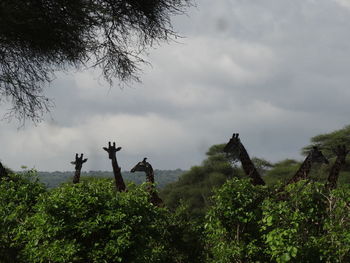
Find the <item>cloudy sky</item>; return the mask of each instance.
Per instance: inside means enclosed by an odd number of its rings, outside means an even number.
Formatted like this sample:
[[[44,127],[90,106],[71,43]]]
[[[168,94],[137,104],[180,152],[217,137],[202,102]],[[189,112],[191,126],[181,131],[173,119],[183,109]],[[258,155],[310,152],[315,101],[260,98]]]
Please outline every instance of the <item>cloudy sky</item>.
[[[234,132],[240,133],[241,140],[251,155],[274,161],[290,158],[302,159],[300,149],[307,144],[312,136],[342,128],[350,122],[350,0],[197,0],[197,6],[188,10],[188,15],[174,18],[174,27],[184,38],[177,43],[169,43],[150,50],[148,59],[152,66],[145,66],[141,75],[142,83],[135,83],[123,89],[116,87],[110,88],[99,76],[98,71],[61,73],[46,91],[48,96],[54,99],[56,106],[44,122],[36,126],[27,123],[25,127],[18,129],[18,123],[1,122],[0,151],[0,160],[12,169],[19,170],[21,165],[48,171],[74,169],[70,163],[76,152],[85,154],[89,159],[83,170],[111,170],[107,154],[102,149],[110,139],[123,148],[118,157],[121,168],[126,170],[146,156],[155,168],[164,169],[188,168],[201,162],[207,149],[214,144],[227,142]]]

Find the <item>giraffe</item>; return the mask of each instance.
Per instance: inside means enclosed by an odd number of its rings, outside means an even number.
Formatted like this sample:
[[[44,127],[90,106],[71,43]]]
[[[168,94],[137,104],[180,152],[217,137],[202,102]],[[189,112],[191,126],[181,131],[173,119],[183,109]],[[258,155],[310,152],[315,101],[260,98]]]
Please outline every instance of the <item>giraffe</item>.
[[[288,181],[286,185],[287,185],[298,182],[300,180],[306,179],[311,170],[313,162],[314,163],[322,163],[327,164],[329,163],[317,146],[314,146],[307,156],[302,164],[293,177]]]
[[[337,157],[332,167],[331,167],[327,181],[325,185],[326,189],[327,189],[331,190],[336,188],[337,186],[337,182],[340,170],[345,163],[346,157],[346,156],[350,151],[350,150],[347,149],[345,145],[338,145],[333,151]]]
[[[238,157],[242,164],[243,169],[246,174],[247,175],[251,178],[253,186],[254,185],[265,185],[265,183],[258,172],[250,158],[245,148],[241,142],[238,133],[234,133],[232,137],[228,143],[226,145],[223,150],[225,153],[229,153],[234,154],[235,157]]]
[[[72,161],[71,164],[75,165],[75,174],[73,180],[73,184],[75,184],[79,183],[80,179],[80,175],[83,163],[84,163],[88,160],[87,158],[83,159],[83,154],[80,155],[80,157],[78,157],[78,153],[76,153],[75,157],[75,161]]]
[[[137,171],[145,172],[146,174],[146,180],[148,184],[149,182],[148,189],[149,193],[150,191],[150,200],[153,205],[158,206],[162,206],[163,202],[161,198],[158,195],[155,189],[154,184],[155,183],[154,176],[154,172],[152,167],[151,164],[146,161],[147,159],[148,158],[144,158],[143,161],[142,161],[138,163],[129,171],[133,173]]]
[[[108,152],[109,158],[111,160],[113,171],[114,174],[116,187],[119,192],[122,192],[126,190],[126,187],[123,178],[121,174],[121,169],[118,165],[117,159],[116,156],[116,152],[120,151],[121,149],[121,147],[117,147],[116,149],[116,145],[114,141],[112,146],[110,141],[108,144],[108,149],[107,147],[103,147],[104,150]]]
[[[0,163],[0,179],[3,178],[7,178],[8,176],[8,172],[7,171],[3,166],[1,162]]]

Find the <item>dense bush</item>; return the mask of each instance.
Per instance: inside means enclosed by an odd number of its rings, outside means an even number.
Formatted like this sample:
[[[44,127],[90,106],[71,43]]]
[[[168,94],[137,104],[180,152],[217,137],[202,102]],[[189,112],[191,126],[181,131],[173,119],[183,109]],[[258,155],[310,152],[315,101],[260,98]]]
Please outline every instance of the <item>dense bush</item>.
[[[233,178],[225,183],[216,193],[213,199],[214,203],[207,214],[205,227],[206,231],[209,251],[208,258],[209,262],[223,263],[238,262],[252,262],[259,261],[264,262],[262,255],[263,247],[262,238],[259,231],[258,223],[262,217],[261,205],[267,193],[267,188],[264,186],[256,186],[252,185],[249,179],[241,179]]]
[[[182,206],[173,213],[164,208],[155,207],[149,201],[148,193],[145,186],[129,185],[129,191],[121,193],[116,191],[113,181],[109,179],[91,179],[75,185],[69,183],[47,192],[42,184],[36,182],[34,170],[21,174],[12,174],[0,182],[0,263],[62,262],[107,262],[172,262],[176,263],[195,262],[203,262],[203,254],[202,225],[190,219],[188,208]]]
[[[129,191],[121,193],[116,191],[113,183],[110,179],[91,179],[75,185],[67,184],[47,192],[43,186],[33,179],[35,172],[29,171],[21,175],[13,174],[1,180],[0,189],[0,263],[19,263],[50,262],[54,263],[125,262],[136,263],[140,262],[209,263],[256,262],[350,262],[350,186],[342,186],[330,192],[326,190],[323,183],[303,181],[287,186],[283,192],[276,191],[280,187],[253,186],[249,179],[232,178],[216,191],[204,222],[202,218],[194,219],[190,206],[180,205],[173,213],[164,208],[156,207],[149,203],[148,194],[144,186],[129,185]]]
[[[350,262],[350,193],[350,189],[349,185],[345,185],[334,190],[331,193],[325,196],[326,217],[323,226],[323,232],[318,241],[322,261],[327,262]]]
[[[324,184],[304,181],[289,185],[284,192],[278,192],[273,189],[269,190],[265,187],[251,185],[248,180],[232,179],[223,185],[216,193],[214,197],[214,203],[206,217],[206,232],[208,243],[208,262],[282,262],[350,262],[350,186],[343,186],[330,192],[325,189]]]
[[[77,185],[67,184],[53,190],[40,200],[36,207],[36,214],[27,221],[27,232],[23,237],[27,242],[22,255],[23,262],[82,262],[86,263],[91,262],[170,262],[171,254],[169,247],[169,237],[167,229],[168,219],[166,210],[154,206],[148,202],[148,193],[142,189],[135,187],[127,192],[118,193],[115,189],[111,180],[91,180]]]
[[[264,200],[262,207],[263,211],[263,218],[259,224],[263,233],[263,238],[266,245],[266,254],[270,256],[273,261],[282,262],[322,262],[320,255],[320,248],[318,242],[319,238],[325,234],[324,229],[324,223],[327,216],[327,209],[325,200],[324,185],[317,183],[310,183],[306,181],[302,181],[295,184],[288,185],[283,193],[274,194]]]
[[[170,236],[170,245],[172,249],[172,262],[181,263],[203,263],[205,255],[205,242],[204,229],[202,220],[198,220],[194,219],[191,212],[188,207],[184,205],[180,205],[174,213],[169,213],[170,221],[168,228]]]
[[[34,213],[33,207],[36,203],[41,194],[45,192],[45,187],[35,179],[36,172],[33,170],[22,173],[22,175],[11,173],[5,178],[0,179],[0,262],[7,263],[14,262],[18,262],[18,255],[24,245],[23,240],[18,238],[19,233],[23,230],[23,225],[26,219]]]

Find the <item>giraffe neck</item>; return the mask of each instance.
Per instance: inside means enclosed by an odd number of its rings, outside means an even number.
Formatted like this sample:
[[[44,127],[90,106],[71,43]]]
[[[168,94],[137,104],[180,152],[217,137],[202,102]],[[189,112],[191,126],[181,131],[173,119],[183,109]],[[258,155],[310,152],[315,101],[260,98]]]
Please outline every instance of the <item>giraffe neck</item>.
[[[347,156],[339,155],[338,155],[333,165],[330,170],[328,178],[326,184],[326,188],[329,189],[334,189],[336,188],[339,175],[341,167],[345,164],[345,157]]]
[[[148,190],[150,194],[150,201],[153,205],[158,206],[162,206],[163,204],[163,202],[161,198],[159,197],[154,185],[155,182],[154,177],[154,171],[151,165],[145,172],[146,172],[146,180],[150,185],[148,186]]]
[[[240,144],[240,151],[239,158],[242,164],[243,169],[244,171],[252,180],[253,185],[265,185],[265,183],[258,172],[250,158],[248,154],[248,153],[243,145],[244,144]]]
[[[7,177],[7,175],[8,175],[6,170],[1,163],[0,161],[0,179],[3,178]]]
[[[126,187],[123,178],[121,174],[121,169],[118,165],[117,159],[115,155],[111,157],[111,159],[113,171],[115,179],[116,186],[118,190],[119,191],[121,192],[126,190]]]
[[[146,181],[152,184],[156,183],[155,182],[154,177],[154,172],[152,167],[150,167],[146,172]]]
[[[298,182],[300,180],[306,179],[309,174],[311,170],[312,164],[311,155],[309,154],[301,165],[297,172],[295,174],[289,181],[287,184]]]
[[[77,169],[76,168],[75,173],[73,180],[73,184],[76,184],[80,182],[80,179],[81,169]]]

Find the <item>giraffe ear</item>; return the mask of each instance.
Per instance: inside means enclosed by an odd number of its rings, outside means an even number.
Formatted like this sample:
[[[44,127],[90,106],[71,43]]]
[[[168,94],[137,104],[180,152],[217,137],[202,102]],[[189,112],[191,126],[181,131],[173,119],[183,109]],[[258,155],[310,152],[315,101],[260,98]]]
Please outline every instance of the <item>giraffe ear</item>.
[[[103,146],[103,150],[107,151],[108,153],[108,148],[104,147]]]
[[[76,163],[77,162],[74,161],[70,162],[71,164],[75,165]]]
[[[89,159],[87,158],[82,161],[84,163]]]
[[[116,148],[116,151],[120,151],[122,148],[123,147],[120,147]],[[114,145],[115,147],[115,142]]]

